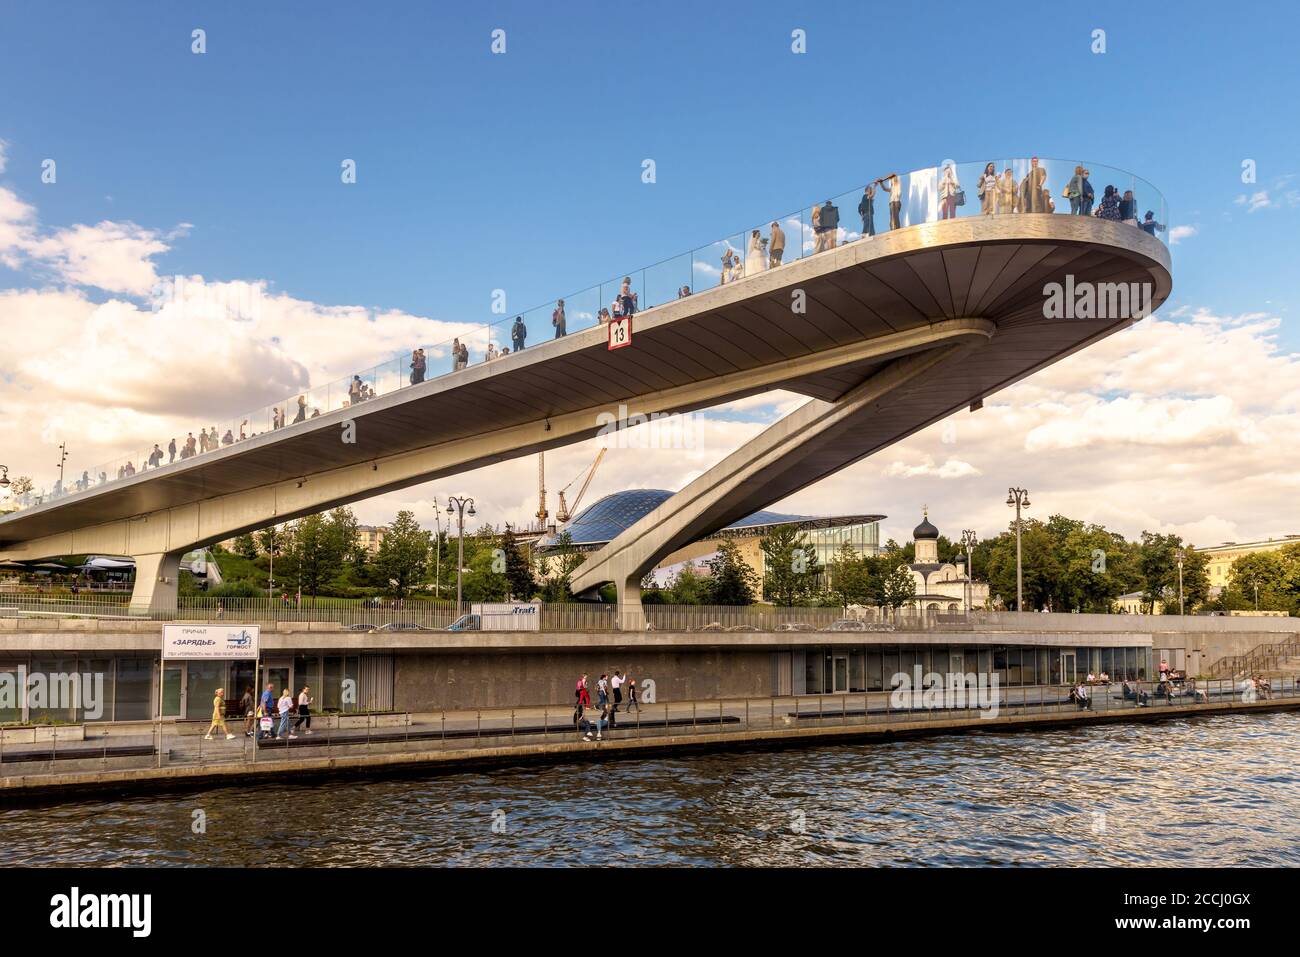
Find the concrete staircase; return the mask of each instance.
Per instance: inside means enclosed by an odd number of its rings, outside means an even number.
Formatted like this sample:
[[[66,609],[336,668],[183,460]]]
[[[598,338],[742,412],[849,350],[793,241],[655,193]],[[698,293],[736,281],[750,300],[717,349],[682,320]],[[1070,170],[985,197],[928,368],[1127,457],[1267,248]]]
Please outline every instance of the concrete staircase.
[[[1262,644],[1241,655],[1226,656],[1214,662],[1209,669],[1210,677],[1229,678],[1242,673],[1253,674],[1273,674],[1290,676],[1300,674],[1300,639],[1294,638],[1287,641]]]

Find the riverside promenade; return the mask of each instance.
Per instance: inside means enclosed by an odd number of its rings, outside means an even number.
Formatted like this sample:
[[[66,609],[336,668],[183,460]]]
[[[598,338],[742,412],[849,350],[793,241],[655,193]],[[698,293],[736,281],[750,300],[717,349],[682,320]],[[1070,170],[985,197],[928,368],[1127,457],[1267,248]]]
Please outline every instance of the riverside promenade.
[[[60,742],[56,730],[47,742],[7,746],[0,753],[0,792],[11,798],[83,792],[194,788],[238,779],[253,782],[318,777],[419,772],[477,766],[615,758],[712,750],[814,746],[935,734],[1057,729],[1085,724],[1186,718],[1198,715],[1300,709],[1300,684],[1288,678],[1275,680],[1270,691],[1256,695],[1230,680],[1197,682],[1198,693],[1158,697],[1149,682],[1143,703],[1124,698],[1118,685],[1094,687],[1089,708],[1069,699],[1069,688],[1046,686],[1005,689],[981,706],[934,707],[915,694],[907,700],[889,692],[652,703],[629,715],[621,713],[600,740],[586,740],[574,729],[571,708],[550,706],[351,716],[352,727],[338,727],[338,718],[316,716],[314,734],[255,743],[232,721],[235,738],[208,741],[193,723],[124,723],[95,729],[78,740]]]

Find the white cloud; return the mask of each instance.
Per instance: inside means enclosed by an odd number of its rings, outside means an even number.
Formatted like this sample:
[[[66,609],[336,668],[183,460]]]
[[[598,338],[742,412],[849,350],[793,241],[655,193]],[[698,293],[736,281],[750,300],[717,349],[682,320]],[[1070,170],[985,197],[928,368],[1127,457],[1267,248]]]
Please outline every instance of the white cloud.
[[[1190,238],[1198,234],[1198,227],[1194,225],[1178,225],[1171,228],[1168,236],[1170,245],[1178,245],[1183,239]]]
[[[2,173],[6,170],[7,164],[7,153],[8,145],[7,141],[0,139],[0,173]]]
[[[940,467],[935,465],[933,456],[925,455],[920,463],[910,465],[898,460],[893,461],[880,473],[887,477],[905,478],[932,477],[943,479],[951,479],[964,478],[981,474],[980,470],[966,462],[952,458],[946,459]]]
[[[1238,196],[1234,202],[1238,205],[1247,206],[1247,213],[1252,213],[1262,209],[1268,208],[1273,204],[1270,199],[1269,194],[1267,190],[1260,190],[1248,196],[1244,194]]]
[[[159,281],[153,258],[171,248],[160,233],[133,224],[105,221],[93,226],[79,224],[30,241],[25,246],[26,253],[52,270],[67,283],[142,297]]]

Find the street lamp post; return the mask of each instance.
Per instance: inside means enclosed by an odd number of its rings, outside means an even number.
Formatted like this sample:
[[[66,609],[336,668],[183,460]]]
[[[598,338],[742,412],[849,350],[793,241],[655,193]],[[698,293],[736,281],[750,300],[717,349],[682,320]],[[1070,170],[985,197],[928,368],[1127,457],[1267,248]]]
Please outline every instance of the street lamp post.
[[[436,529],[434,548],[435,554],[435,595],[439,600],[441,596],[440,591],[440,564],[441,542],[441,523],[440,525],[441,514],[436,504],[436,495],[434,501],[434,510]]]
[[[1011,486],[1008,491],[1007,505],[1016,509],[1015,527],[1016,541],[1016,580],[1017,596],[1016,600],[1017,612],[1023,612],[1022,550],[1021,545],[1021,511],[1030,507],[1029,495],[1026,489]]]
[[[475,515],[474,500],[468,497],[449,496],[446,512],[450,515],[457,515],[458,521],[458,552],[457,575],[457,615],[461,615],[463,563],[463,540],[464,518],[466,513],[472,517]]]
[[[1178,570],[1178,577],[1179,599],[1180,616],[1185,615],[1184,608],[1183,569],[1186,555],[1184,549],[1180,548],[1176,552],[1176,559]]]
[[[0,488],[5,488],[9,487],[11,483],[8,474],[8,467],[4,465],[0,465]]]
[[[978,540],[975,530],[966,529],[962,531],[961,541],[967,556],[966,567],[966,581],[964,590],[966,598],[965,604],[967,614],[971,612],[972,598],[972,550]]]

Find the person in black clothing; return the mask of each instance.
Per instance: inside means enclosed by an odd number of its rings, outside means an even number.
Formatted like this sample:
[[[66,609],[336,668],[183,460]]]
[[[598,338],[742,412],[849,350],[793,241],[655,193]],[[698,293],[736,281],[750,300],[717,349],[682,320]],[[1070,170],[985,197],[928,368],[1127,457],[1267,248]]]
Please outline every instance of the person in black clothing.
[[[297,424],[305,421],[307,417],[305,397],[301,394],[297,399],[297,409],[293,423]]]
[[[1141,229],[1154,237],[1157,231],[1164,231],[1166,227],[1162,224],[1160,224],[1154,220],[1154,212],[1149,210],[1145,214],[1144,220],[1140,225]]]
[[[637,293],[631,290],[631,277],[624,277],[619,293],[616,297],[614,304],[615,308],[614,315],[618,318],[629,317],[635,314],[637,310]]]
[[[874,185],[868,185],[857,208],[862,220],[862,236],[875,236],[874,221],[874,202],[875,190]]]
[[[826,235],[824,249],[833,249],[836,245],[838,232],[839,212],[829,198],[821,209],[820,220],[820,227]]]
[[[1091,215],[1093,205],[1095,198],[1095,192],[1088,178],[1090,174],[1090,170],[1084,169],[1083,172],[1081,201],[1081,205],[1079,215],[1086,216]]]
[[[168,460],[169,464],[175,461],[177,449],[175,438],[174,438],[169,441],[168,452],[169,456]]]
[[[511,332],[512,344],[516,353],[525,348],[525,343],[527,331],[521,315],[516,317]]]

